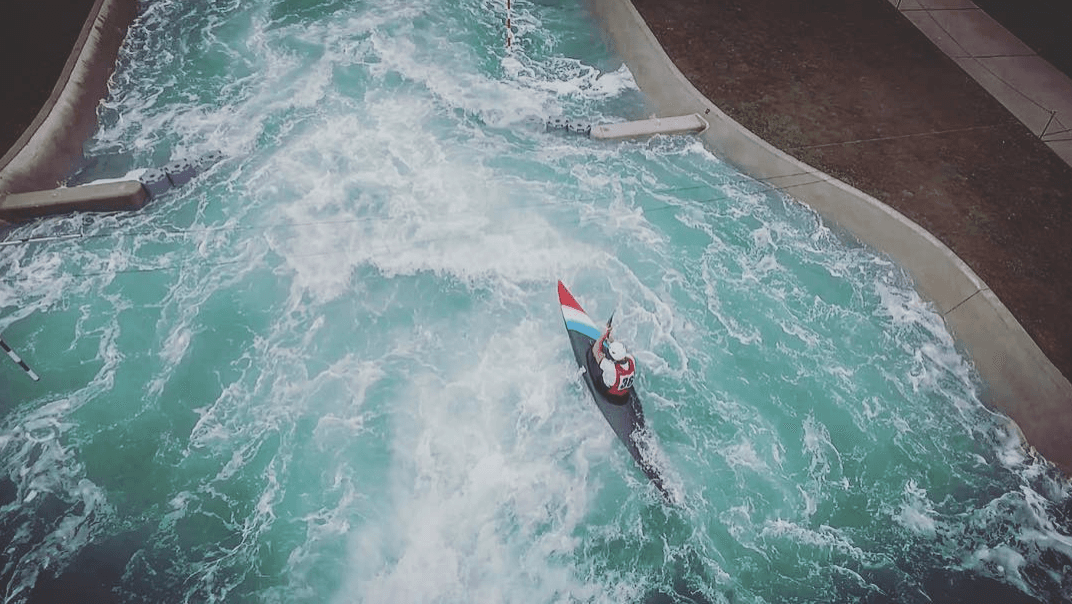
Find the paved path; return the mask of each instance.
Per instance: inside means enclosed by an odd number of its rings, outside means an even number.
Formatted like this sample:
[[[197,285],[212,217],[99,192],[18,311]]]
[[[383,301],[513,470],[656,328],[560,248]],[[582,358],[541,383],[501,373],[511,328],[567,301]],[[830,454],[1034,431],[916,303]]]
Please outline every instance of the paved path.
[[[1062,73],[969,0],[889,0],[943,52],[955,62],[1068,164],[1072,167],[1072,79]]]

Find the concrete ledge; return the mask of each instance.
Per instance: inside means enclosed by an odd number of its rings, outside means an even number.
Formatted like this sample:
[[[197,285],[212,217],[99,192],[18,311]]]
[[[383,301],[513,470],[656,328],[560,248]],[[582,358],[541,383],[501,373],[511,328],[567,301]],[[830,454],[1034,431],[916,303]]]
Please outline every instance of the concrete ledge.
[[[708,124],[698,113],[680,116],[659,118],[593,126],[590,134],[591,138],[608,140],[630,138],[661,134],[682,134],[702,132],[707,129]]]
[[[0,199],[0,219],[11,221],[27,220],[36,217],[77,211],[88,212],[100,212],[141,209],[149,198],[148,193],[139,181],[120,181],[44,191],[12,194]]]
[[[98,0],[93,7],[52,94],[24,134],[0,160],[0,195],[53,188],[67,175],[81,157],[84,142],[97,126],[96,106],[107,93],[107,84],[128,26],[137,14],[137,0]]]
[[[965,347],[985,383],[984,401],[1008,415],[1018,424],[1028,442],[1069,475],[1072,470],[1072,394],[1072,385],[1052,364],[1006,308],[970,268],[934,236],[892,208],[782,152],[748,131],[711,103],[678,70],[629,0],[589,0],[590,8],[609,36],[612,47],[625,61],[648,100],[659,113],[671,115],[699,113],[710,125],[700,136],[710,150],[753,177],[771,183],[811,207],[825,218],[845,228],[866,244],[889,255],[911,275],[922,295],[934,302],[960,344]]]
[[[1072,433],[1072,399],[1069,395],[1069,381],[1052,365],[1026,332],[991,290],[984,289],[944,316],[958,340],[975,342],[971,350],[973,360],[981,376],[1000,376],[988,381],[987,399],[1015,420],[1028,442],[1049,459],[1060,465],[1067,474],[1071,474],[1069,437]],[[990,345],[979,345],[978,340],[990,340]]]

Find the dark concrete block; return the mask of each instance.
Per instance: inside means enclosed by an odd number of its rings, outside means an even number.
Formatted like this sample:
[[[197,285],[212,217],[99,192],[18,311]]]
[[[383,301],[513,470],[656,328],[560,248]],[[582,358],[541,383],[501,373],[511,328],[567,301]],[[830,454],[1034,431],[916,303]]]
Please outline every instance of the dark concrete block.
[[[173,186],[182,186],[191,180],[197,173],[195,165],[192,161],[186,160],[180,160],[165,165],[163,169],[167,174]]]
[[[157,169],[148,169],[139,178],[139,180],[145,188],[151,198],[155,198],[170,189],[172,185],[168,176],[163,170]]]
[[[199,157],[195,162],[196,169],[199,174],[204,172],[223,159],[223,154],[218,151],[211,151]]]

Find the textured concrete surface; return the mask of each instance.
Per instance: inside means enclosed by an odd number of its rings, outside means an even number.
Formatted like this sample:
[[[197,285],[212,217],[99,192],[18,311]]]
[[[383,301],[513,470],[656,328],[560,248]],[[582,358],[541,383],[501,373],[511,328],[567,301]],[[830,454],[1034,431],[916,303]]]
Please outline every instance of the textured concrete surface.
[[[113,70],[117,55],[128,26],[137,14],[137,0],[98,0],[94,5],[66,64],[53,93],[30,126],[0,160],[0,195],[47,189],[57,186],[82,157],[83,144],[97,126],[96,106],[107,95],[107,82]]]

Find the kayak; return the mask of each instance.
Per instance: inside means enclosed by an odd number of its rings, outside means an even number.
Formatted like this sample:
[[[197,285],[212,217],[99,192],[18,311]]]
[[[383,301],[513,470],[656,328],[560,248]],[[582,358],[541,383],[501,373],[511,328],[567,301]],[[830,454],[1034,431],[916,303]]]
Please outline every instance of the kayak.
[[[673,504],[675,500],[666,487],[657,467],[649,457],[643,442],[651,436],[647,432],[641,403],[634,387],[630,389],[628,397],[624,399],[609,396],[597,389],[587,368],[591,349],[600,336],[602,331],[583,309],[563,283],[558,281],[558,291],[563,319],[577,363],[583,371],[582,378],[604,417],[646,476],[660,492],[667,503]]]

